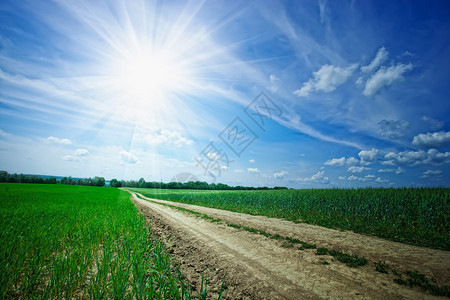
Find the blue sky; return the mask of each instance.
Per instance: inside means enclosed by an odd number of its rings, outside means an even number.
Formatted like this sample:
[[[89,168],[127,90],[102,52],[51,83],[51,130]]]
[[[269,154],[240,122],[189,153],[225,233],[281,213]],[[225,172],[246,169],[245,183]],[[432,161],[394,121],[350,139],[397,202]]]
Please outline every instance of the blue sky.
[[[179,173],[188,172],[205,181],[250,186],[286,186],[296,188],[420,186],[450,186],[450,87],[448,79],[450,74],[450,4],[446,1],[99,1],[4,1],[0,4],[0,169],[13,173],[43,174],[80,177],[102,176],[106,178],[160,180],[167,182]]]

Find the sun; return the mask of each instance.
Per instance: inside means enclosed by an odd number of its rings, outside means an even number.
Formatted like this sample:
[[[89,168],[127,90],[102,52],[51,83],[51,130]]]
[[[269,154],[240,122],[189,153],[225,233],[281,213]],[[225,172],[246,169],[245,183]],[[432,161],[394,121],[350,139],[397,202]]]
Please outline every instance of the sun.
[[[184,79],[185,73],[182,68],[182,64],[172,52],[168,51],[145,51],[141,50],[132,52],[125,56],[120,62],[116,68],[117,75],[121,88],[128,94],[137,100],[142,101],[146,99],[154,99],[163,97],[168,93],[177,89]]]

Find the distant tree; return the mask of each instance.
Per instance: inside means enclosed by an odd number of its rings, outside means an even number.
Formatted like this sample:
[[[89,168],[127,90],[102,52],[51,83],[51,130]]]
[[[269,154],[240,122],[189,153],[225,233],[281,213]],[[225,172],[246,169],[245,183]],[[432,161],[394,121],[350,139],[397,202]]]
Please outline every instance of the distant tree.
[[[95,176],[91,183],[94,186],[98,186],[100,187],[105,186],[105,179],[102,177]]]
[[[141,177],[138,182],[137,184],[139,188],[143,188],[146,182],[145,182],[144,178]]]
[[[53,177],[48,178],[46,181],[47,184],[57,184],[57,180],[56,178],[52,176]]]

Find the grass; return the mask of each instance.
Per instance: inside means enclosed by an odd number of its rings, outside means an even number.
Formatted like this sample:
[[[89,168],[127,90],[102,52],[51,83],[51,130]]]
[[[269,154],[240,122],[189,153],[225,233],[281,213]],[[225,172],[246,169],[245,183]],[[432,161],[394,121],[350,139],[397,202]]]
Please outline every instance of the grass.
[[[390,267],[385,262],[379,261],[380,262],[375,262],[374,264],[376,268],[376,272],[377,271],[381,273],[387,274],[389,273],[388,270]]]
[[[292,190],[254,191],[221,191],[145,189],[129,188],[148,197],[204,206],[257,215],[280,218],[297,222],[302,221],[308,223],[335,229],[350,230],[360,233],[375,235],[379,237],[416,245],[446,250],[450,250],[450,207],[447,202],[450,197],[450,188],[371,188],[349,189],[314,189]]]
[[[191,299],[190,293],[179,272],[173,273],[169,252],[162,243],[151,239],[151,230],[130,200],[128,192],[106,188],[57,185],[12,184],[2,183],[0,187],[0,270],[0,298],[86,298]]]
[[[431,281],[427,276],[417,271],[406,271],[405,275],[407,276],[405,280],[402,275],[397,273],[398,278],[394,279],[394,283],[395,282],[401,285],[405,285],[411,287],[418,287],[423,290],[429,292],[434,295],[450,297],[450,285],[442,286],[438,286],[433,278]]]

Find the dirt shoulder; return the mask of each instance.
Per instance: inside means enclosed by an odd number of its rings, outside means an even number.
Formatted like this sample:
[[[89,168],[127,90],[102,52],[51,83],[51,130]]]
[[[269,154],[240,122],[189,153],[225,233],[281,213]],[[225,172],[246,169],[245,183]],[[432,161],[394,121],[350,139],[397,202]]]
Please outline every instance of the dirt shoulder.
[[[200,290],[202,272],[209,281],[208,286],[216,298],[223,281],[225,288],[223,294],[224,299],[265,299],[368,298],[375,299],[392,298],[421,299],[434,297],[416,288],[410,288],[393,282],[394,275],[376,272],[373,262],[384,261],[399,271],[418,270],[431,278],[435,277],[440,285],[449,282],[450,256],[447,252],[397,243],[373,237],[314,226],[259,216],[254,216],[215,209],[160,200],[146,198],[140,195],[144,200],[132,193],[132,198],[139,209],[151,222],[154,233],[166,240],[180,269],[195,290]],[[370,262],[365,267],[351,268],[329,256],[318,256],[313,249],[299,250],[297,246],[240,229],[230,227],[225,224],[233,224],[255,228],[274,235],[278,234],[350,254],[366,257]],[[213,222],[161,204],[171,205],[191,210],[223,221]]]

